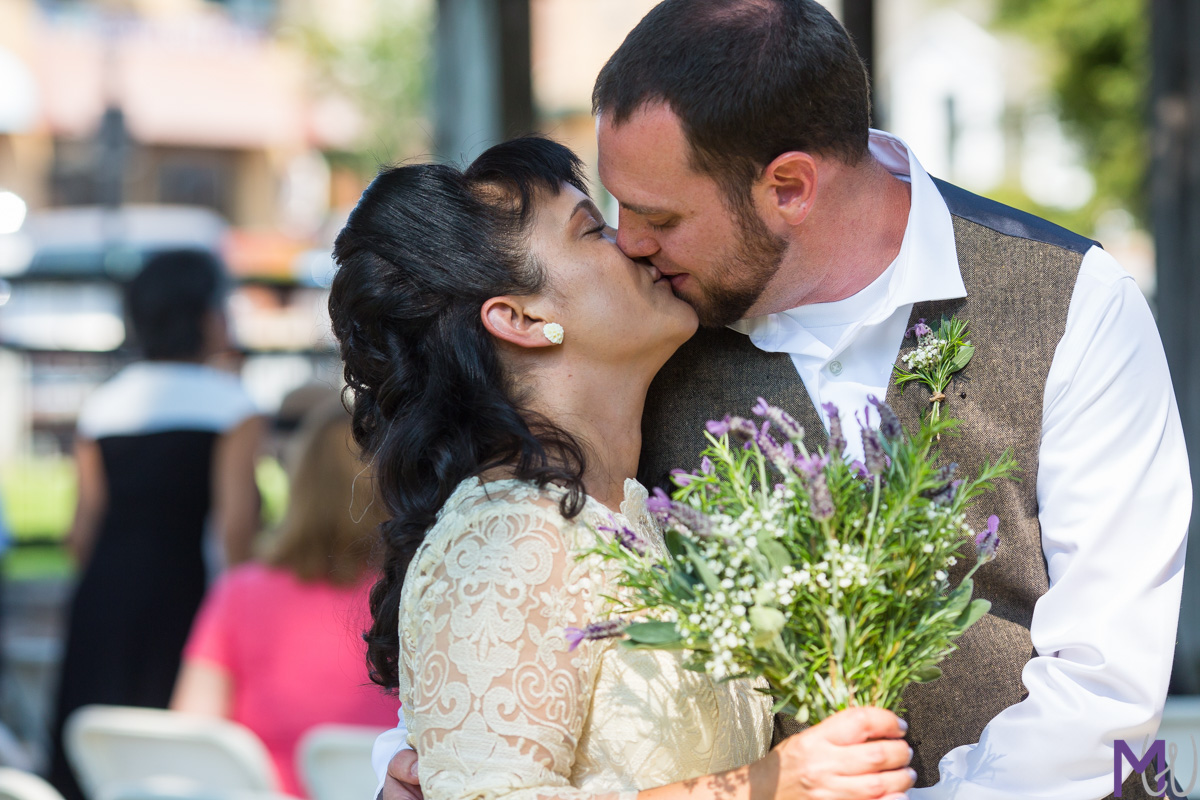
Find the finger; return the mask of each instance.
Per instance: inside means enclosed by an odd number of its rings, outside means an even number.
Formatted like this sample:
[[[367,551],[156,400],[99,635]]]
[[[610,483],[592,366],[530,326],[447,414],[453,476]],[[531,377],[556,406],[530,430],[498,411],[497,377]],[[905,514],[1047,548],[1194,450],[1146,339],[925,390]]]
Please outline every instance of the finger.
[[[826,780],[830,796],[845,800],[878,800],[906,792],[915,783],[916,773],[910,767],[867,775],[849,776],[831,776]]]
[[[388,764],[388,775],[403,783],[413,785],[418,785],[417,756],[415,751],[411,749],[405,749],[397,752]]]
[[[889,739],[881,739],[860,744],[838,747],[835,751],[836,763],[831,765],[836,774],[850,776],[894,770],[907,766],[911,761],[913,753],[912,749],[905,740]]]
[[[813,730],[823,729],[822,736],[829,742],[842,745],[859,744],[873,739],[896,738],[903,738],[907,730],[907,724],[890,711],[875,707],[857,707],[838,712],[815,726]]]

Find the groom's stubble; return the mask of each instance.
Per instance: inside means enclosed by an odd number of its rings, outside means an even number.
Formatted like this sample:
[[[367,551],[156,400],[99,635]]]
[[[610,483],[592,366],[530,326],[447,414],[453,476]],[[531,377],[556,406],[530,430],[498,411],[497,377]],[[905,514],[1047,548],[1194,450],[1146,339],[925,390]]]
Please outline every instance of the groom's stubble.
[[[682,297],[695,308],[702,326],[712,328],[724,327],[744,317],[759,299],[782,265],[788,248],[788,241],[783,237],[772,233],[748,201],[740,202],[731,199],[727,203],[737,223],[735,230],[739,232],[737,240],[723,265],[719,265],[713,280],[701,285],[702,297]]]

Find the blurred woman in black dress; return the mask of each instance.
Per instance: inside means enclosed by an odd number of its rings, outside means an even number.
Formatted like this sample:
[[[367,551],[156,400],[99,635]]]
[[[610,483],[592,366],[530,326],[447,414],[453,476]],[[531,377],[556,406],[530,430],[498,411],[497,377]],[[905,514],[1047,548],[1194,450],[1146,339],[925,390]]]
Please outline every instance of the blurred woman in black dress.
[[[54,725],[51,781],[69,800],[82,797],[61,748],[63,725],[72,711],[91,703],[165,708],[170,698],[187,634],[206,588],[205,531],[211,527],[229,565],[247,559],[259,524],[259,497],[254,480],[254,466],[264,423],[237,377],[204,364],[227,348],[223,270],[211,254],[195,251],[172,251],[153,256],[129,287],[126,307],[144,359],[127,366],[86,401],[79,417],[75,450],[79,488],[75,519],[67,543],[82,573],[72,601]]]

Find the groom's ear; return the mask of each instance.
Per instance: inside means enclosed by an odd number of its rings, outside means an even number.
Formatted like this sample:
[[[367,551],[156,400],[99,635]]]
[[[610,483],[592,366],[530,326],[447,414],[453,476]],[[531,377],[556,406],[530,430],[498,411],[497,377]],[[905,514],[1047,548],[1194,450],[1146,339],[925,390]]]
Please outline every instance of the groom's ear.
[[[502,341],[524,348],[544,347],[554,345],[546,337],[543,331],[544,325],[551,321],[538,312],[530,302],[531,298],[508,296],[489,298],[481,307],[481,319],[486,330],[494,337]]]
[[[789,225],[797,225],[803,222],[811,211],[816,198],[818,187],[818,166],[816,160],[806,152],[790,151],[779,155],[766,166],[760,183],[766,189],[770,209]]]

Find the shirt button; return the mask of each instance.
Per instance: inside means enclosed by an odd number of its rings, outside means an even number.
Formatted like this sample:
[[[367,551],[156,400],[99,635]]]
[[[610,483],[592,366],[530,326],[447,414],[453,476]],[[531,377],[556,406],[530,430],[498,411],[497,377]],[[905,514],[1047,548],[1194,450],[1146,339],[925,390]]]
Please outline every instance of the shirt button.
[[[837,376],[841,374],[843,370],[843,366],[841,362],[836,360],[831,362],[827,366],[827,368],[832,375]]]

